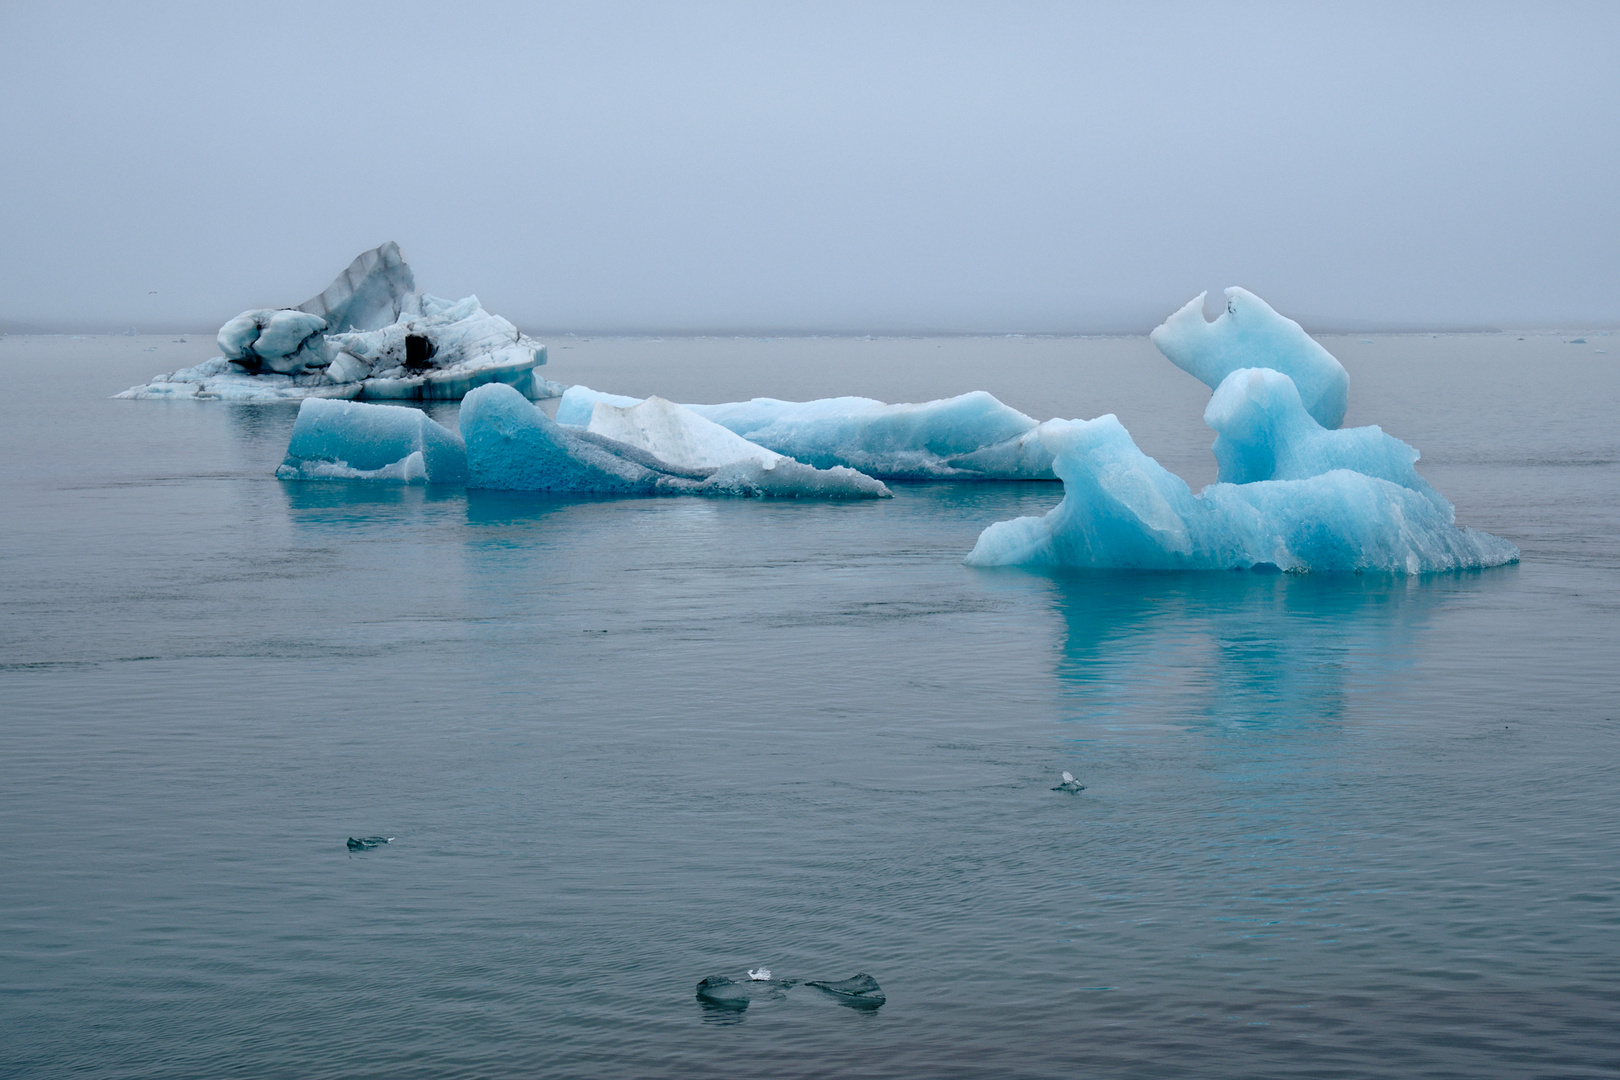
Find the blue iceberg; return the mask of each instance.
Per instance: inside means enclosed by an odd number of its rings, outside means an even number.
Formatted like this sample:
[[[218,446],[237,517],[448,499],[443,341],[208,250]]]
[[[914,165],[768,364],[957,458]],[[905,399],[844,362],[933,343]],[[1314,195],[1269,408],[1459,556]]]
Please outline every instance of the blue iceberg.
[[[849,467],[881,479],[1054,479],[1051,456],[1038,438],[1038,422],[981,390],[950,398],[915,404],[890,404],[864,397],[843,397],[794,402],[768,398],[709,405],[686,405],[687,409],[760,446],[818,468]],[[641,399],[603,393],[577,384],[564,393],[556,415],[558,423],[581,428],[590,424],[597,401],[621,407],[635,406]]]
[[[467,478],[467,456],[461,435],[440,425],[416,408],[307,397],[301,404],[285,459],[275,474],[283,480],[345,479],[379,480],[406,483],[462,484]]]
[[[602,424],[624,439],[554,422],[513,388],[495,383],[469,392],[462,406],[459,425],[466,444],[470,487],[503,490],[622,494],[678,494],[826,498],[883,498],[891,494],[880,481],[850,468],[820,469],[748,444],[684,408],[657,398],[602,419]],[[712,462],[737,454],[718,466]]]
[[[1151,332],[1150,339],[1165,357],[1215,390],[1235,369],[1255,367],[1272,369],[1292,378],[1309,414],[1327,429],[1341,426],[1348,404],[1349,376],[1339,361],[1292,320],[1278,314],[1264,301],[1240,287],[1225,289],[1226,308],[1214,322],[1205,321],[1203,311],[1206,293],[1195,297]]]
[[[1348,382],[1330,376],[1344,369],[1312,340],[1331,368],[1298,342],[1299,327],[1242,290],[1227,290],[1244,322],[1211,338],[1220,348],[1182,353],[1206,382],[1219,375],[1204,419],[1217,433],[1218,481],[1195,496],[1186,483],[1142,452],[1112,413],[1093,420],[1047,421],[1038,434],[1066,488],[1063,501],[1047,515],[996,523],[984,531],[966,561],[969,565],[1171,570],[1269,568],[1289,571],[1418,573],[1501,565],[1518,560],[1518,548],[1495,536],[1455,525],[1453,507],[1415,471],[1418,451],[1374,426],[1336,431],[1319,421],[1321,412],[1336,424],[1344,413]],[[1174,347],[1200,337],[1185,321],[1192,305],[1172,316]],[[1268,365],[1289,367],[1319,390],[1308,400],[1290,372]]]

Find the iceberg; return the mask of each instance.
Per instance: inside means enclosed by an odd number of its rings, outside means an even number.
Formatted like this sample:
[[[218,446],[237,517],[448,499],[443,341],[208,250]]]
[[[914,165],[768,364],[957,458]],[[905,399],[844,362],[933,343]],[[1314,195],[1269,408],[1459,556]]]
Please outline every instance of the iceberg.
[[[545,346],[520,333],[512,323],[483,309],[475,295],[455,302],[417,291],[413,273],[395,243],[390,242],[362,254],[320,294],[295,308],[249,310],[224,323],[215,339],[222,355],[123,392],[119,398],[164,399],[180,398],[270,402],[323,398],[382,400],[458,400],[476,386],[494,382],[509,383],[533,398],[558,397],[564,388],[535,375],[533,368],[546,362]]]
[[[281,480],[345,479],[378,480],[405,483],[462,484],[467,480],[467,455],[461,436],[434,421],[417,408],[307,397],[301,404],[283,464],[275,472]]]
[[[1219,468],[1217,481],[1195,495],[1186,483],[1141,451],[1115,416],[1044,422],[1037,433],[1066,489],[1062,502],[1046,515],[996,523],[985,529],[965,561],[970,565],[1162,570],[1203,569],[1418,573],[1495,566],[1517,561],[1520,551],[1505,539],[1455,525],[1454,509],[1414,468],[1419,452],[1375,426],[1336,431],[1348,403],[1348,374],[1322,349],[1318,357],[1294,338],[1304,332],[1243,290],[1228,289],[1229,311],[1211,325],[1189,304],[1159,328],[1175,326],[1170,347],[1154,336],[1168,357],[1215,387],[1204,418],[1217,435],[1213,448]],[[1177,352],[1183,344],[1202,340],[1186,319],[1189,314],[1206,328],[1235,319],[1211,338],[1216,347]],[[1301,391],[1295,373],[1316,383],[1315,397]]]
[[[699,416],[683,416],[681,408],[665,401],[629,420],[608,416],[603,424],[638,441],[634,442],[555,422],[511,387],[495,384],[477,388],[466,396],[460,412],[461,434],[467,450],[468,486],[486,489],[614,494],[685,494],[831,498],[882,498],[891,494],[883,483],[850,468],[818,469],[786,457],[745,456],[717,466],[698,463],[694,448],[712,450],[716,443]]]
[[[586,431],[632,445],[668,461],[689,468],[716,468],[747,459],[771,465],[783,459],[782,455],[747,440],[689,409],[657,397],[650,397],[635,405],[619,406],[600,400],[595,402]]]
[[[881,479],[1053,479],[1052,460],[1037,435],[1038,422],[981,390],[949,398],[917,404],[889,404],[864,397],[844,397],[795,402],[766,398],[712,405],[686,405],[687,409],[762,447],[821,469],[844,465]],[[564,393],[556,414],[559,424],[587,427],[598,401],[622,408],[637,405],[640,399],[602,393],[576,385]]]
[[[1215,390],[1237,368],[1269,368],[1292,378],[1309,414],[1327,429],[1341,426],[1348,404],[1348,374],[1336,358],[1306,333],[1298,323],[1277,313],[1263,300],[1240,287],[1225,288],[1226,308],[1216,320],[1207,323],[1202,312],[1207,293],[1199,294],[1152,331],[1149,338],[1167,359]]]
[[[1218,464],[1217,480],[1235,485],[1267,480],[1308,479],[1340,468],[1393,482],[1424,495],[1451,521],[1454,509],[1413,467],[1421,455],[1415,448],[1373,426],[1332,430],[1323,427],[1308,413],[1292,380],[1276,370],[1247,367],[1233,372],[1220,384],[1207,407],[1203,420],[1218,434],[1212,449]]]

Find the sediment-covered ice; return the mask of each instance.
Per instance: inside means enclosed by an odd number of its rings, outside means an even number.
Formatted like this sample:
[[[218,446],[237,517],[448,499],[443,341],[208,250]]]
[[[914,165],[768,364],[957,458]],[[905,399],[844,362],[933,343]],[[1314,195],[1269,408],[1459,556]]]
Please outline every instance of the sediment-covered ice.
[[[474,295],[454,302],[417,291],[412,271],[392,241],[359,256],[325,291],[295,308],[249,310],[227,322],[216,337],[222,356],[163,376],[117,395],[124,398],[182,398],[266,402],[320,398],[383,400],[456,400],[475,386],[493,382],[509,383],[532,397],[556,397],[563,388],[534,375],[533,368],[546,362],[545,346],[521,334],[510,322],[483,309]]]
[[[648,446],[680,456],[714,446],[704,441],[664,443],[647,432],[663,436],[674,430],[684,435],[703,427],[689,423],[667,401],[642,417],[638,445],[589,430],[556,423],[509,386],[491,385],[469,392],[462,405],[459,423],[468,454],[469,487],[506,490],[622,494],[681,494],[833,498],[875,498],[891,494],[881,482],[849,468],[818,469],[783,456],[770,461],[755,455],[716,466],[667,461]],[[632,434],[637,422],[617,419],[612,422],[621,433]]]
[[[916,404],[889,404],[858,396],[792,402],[766,398],[712,405],[687,405],[688,409],[769,450],[824,469],[843,465],[883,479],[1052,479],[1051,458],[1036,435],[1037,421],[980,390],[951,398]],[[561,424],[586,427],[598,401],[621,407],[635,405],[639,399],[603,393],[575,385],[564,394],[556,416]]]
[[[1229,311],[1213,324],[1203,322],[1200,299],[1178,312],[1153,334],[1166,356],[1216,388],[1204,416],[1214,431],[1219,480],[1195,496],[1186,483],[1143,453],[1112,413],[1093,420],[1047,421],[1037,433],[1065,487],[1064,500],[1047,515],[996,523],[985,530],[966,560],[970,565],[1158,569],[1272,568],[1289,571],[1413,573],[1494,566],[1518,560],[1519,550],[1504,539],[1454,525],[1454,509],[1414,468],[1419,452],[1374,426],[1334,431],[1348,404],[1348,375],[1302,330],[1241,289],[1228,289]]]
[[[408,483],[461,484],[467,479],[467,457],[462,438],[415,408],[306,397],[301,404],[285,459],[275,475],[283,480],[358,479]]]
[[[1348,374],[1336,358],[1306,333],[1298,323],[1279,314],[1258,297],[1239,287],[1225,288],[1226,309],[1211,323],[1202,315],[1206,293],[1195,297],[1151,332],[1150,338],[1165,357],[1215,390],[1237,368],[1270,368],[1292,378],[1307,411],[1325,428],[1339,428],[1348,406]]]

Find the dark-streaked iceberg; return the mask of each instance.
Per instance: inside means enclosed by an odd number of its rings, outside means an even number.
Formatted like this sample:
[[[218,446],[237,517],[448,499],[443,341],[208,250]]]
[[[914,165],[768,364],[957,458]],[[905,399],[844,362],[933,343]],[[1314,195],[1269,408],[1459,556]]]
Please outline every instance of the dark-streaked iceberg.
[[[1063,501],[1047,515],[996,523],[985,530],[966,560],[970,565],[1169,570],[1271,568],[1288,571],[1417,573],[1494,566],[1518,560],[1518,548],[1501,538],[1455,525],[1453,506],[1414,470],[1418,451],[1374,426],[1335,431],[1317,420],[1311,405],[1337,423],[1346,409],[1348,379],[1336,360],[1312,340],[1308,349],[1297,340],[1304,332],[1243,290],[1230,289],[1227,319],[1240,312],[1242,333],[1228,329],[1206,339],[1216,344],[1203,352],[1185,346],[1203,340],[1187,320],[1192,304],[1178,312],[1152,337],[1173,361],[1207,381],[1219,374],[1204,420],[1217,432],[1218,481],[1195,496],[1186,483],[1143,453],[1112,413],[1093,420],[1047,421],[1038,434],[1066,488]],[[1310,401],[1299,391],[1296,375],[1317,389]]]
[[[534,375],[534,368],[546,362],[546,346],[520,333],[512,323],[483,309],[474,295],[455,302],[420,292],[396,243],[390,242],[362,254],[320,294],[294,308],[248,310],[227,322],[216,337],[222,355],[118,394],[120,398],[219,399],[243,402],[276,402],[314,398],[381,400],[458,400],[477,385],[505,382],[532,398],[556,397],[564,388]]]
[[[864,397],[843,397],[794,402],[762,397],[743,402],[684,406],[689,410],[760,446],[819,468],[848,467],[882,479],[1054,479],[1051,456],[1037,436],[1038,422],[982,390],[917,404],[890,404]],[[621,407],[637,405],[641,399],[599,392],[577,384],[564,393],[555,418],[566,426],[587,427],[598,402]]]

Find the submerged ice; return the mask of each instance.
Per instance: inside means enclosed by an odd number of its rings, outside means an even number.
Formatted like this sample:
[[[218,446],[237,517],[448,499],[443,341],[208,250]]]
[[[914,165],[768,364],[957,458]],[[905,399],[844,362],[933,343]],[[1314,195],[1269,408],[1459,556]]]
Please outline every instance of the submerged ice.
[[[1248,293],[1231,288],[1227,313],[1209,325],[1195,305],[1184,307],[1154,333],[1154,340],[1170,359],[1215,387],[1204,419],[1217,433],[1218,481],[1195,496],[1186,483],[1142,452],[1112,413],[1093,420],[1048,421],[1038,435],[1065,486],[1064,500],[1047,515],[997,523],[984,531],[966,561],[971,565],[1160,569],[1273,568],[1294,571],[1380,571],[1410,573],[1500,565],[1518,559],[1518,550],[1504,539],[1454,525],[1454,508],[1414,469],[1418,451],[1374,426],[1334,431],[1348,404],[1348,379],[1339,363],[1300,329]]]
[[[882,479],[1053,479],[1051,456],[1037,437],[1038,422],[981,390],[950,398],[916,404],[890,404],[863,397],[843,397],[794,402],[765,398],[722,404],[685,406],[692,412],[762,447],[819,468],[849,467]],[[640,399],[603,393],[575,385],[564,394],[556,416],[559,423],[579,427],[590,426],[598,402],[620,407],[635,406]]]
[[[269,402],[310,398],[455,400],[476,386],[494,382],[510,383],[532,397],[555,397],[563,388],[534,375],[533,368],[546,362],[545,347],[520,333],[512,323],[483,309],[474,295],[455,302],[420,292],[398,246],[391,242],[362,254],[320,294],[295,308],[247,310],[222,326],[216,340],[222,356],[163,376],[117,396],[127,398],[182,398]]]

